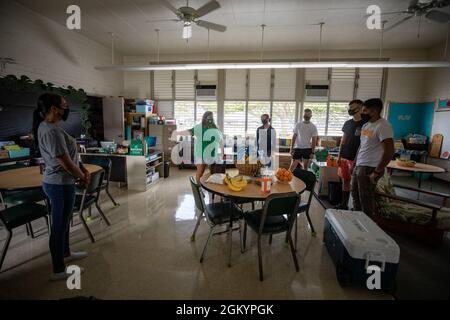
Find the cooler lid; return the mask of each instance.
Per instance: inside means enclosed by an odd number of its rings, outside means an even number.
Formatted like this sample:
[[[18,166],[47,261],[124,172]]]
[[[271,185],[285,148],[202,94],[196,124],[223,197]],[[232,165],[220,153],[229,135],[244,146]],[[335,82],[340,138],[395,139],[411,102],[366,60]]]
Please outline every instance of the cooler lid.
[[[358,211],[351,211],[331,209],[327,209],[325,217],[333,227],[341,241],[352,258],[391,263],[399,263],[400,249],[396,242],[389,236],[371,219],[365,213]]]

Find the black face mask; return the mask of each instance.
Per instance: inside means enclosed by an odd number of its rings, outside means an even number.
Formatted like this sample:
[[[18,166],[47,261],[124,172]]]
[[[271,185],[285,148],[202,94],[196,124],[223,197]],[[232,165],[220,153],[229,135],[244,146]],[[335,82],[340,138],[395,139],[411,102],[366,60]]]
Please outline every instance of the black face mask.
[[[304,121],[307,122],[309,122],[311,119],[311,117],[304,117]]]
[[[266,119],[262,119],[261,121],[263,125],[266,125],[268,122],[268,120]]]
[[[371,119],[371,115],[369,114],[361,113],[361,119],[367,122],[368,121]]]
[[[348,112],[349,115],[352,116],[353,116],[357,113],[359,112],[356,110],[349,109]]]
[[[70,111],[70,109],[68,108],[59,108],[64,111],[62,115],[60,114],[63,121],[66,121],[68,118]]]

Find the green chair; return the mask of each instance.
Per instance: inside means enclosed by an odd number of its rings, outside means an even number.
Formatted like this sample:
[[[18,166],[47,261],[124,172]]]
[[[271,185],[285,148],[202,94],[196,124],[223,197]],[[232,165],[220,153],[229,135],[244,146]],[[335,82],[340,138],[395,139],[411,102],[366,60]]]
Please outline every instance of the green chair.
[[[8,191],[8,190],[0,192],[0,204],[3,209],[13,206],[25,203],[33,203],[40,202],[45,200],[45,195],[41,187],[34,189],[19,191]],[[4,171],[22,168],[27,167],[20,163],[16,163],[16,164],[0,166],[0,171]],[[27,234],[34,238],[34,234],[33,229],[31,223],[26,224]]]
[[[38,219],[43,218],[46,220],[47,226],[49,226],[49,219],[47,207],[43,205],[35,203],[24,203],[11,207],[7,208],[4,210],[0,211],[0,220],[5,227],[7,232],[7,236],[6,241],[3,248],[0,263],[0,271],[3,264],[13,233],[13,229],[30,223]]]
[[[194,177],[190,177],[190,182],[194,198],[196,208],[199,213],[197,222],[194,233],[198,227],[200,221],[204,216],[208,225],[210,226],[210,231],[199,262],[202,263],[206,254],[206,250],[212,235],[217,235],[225,232],[218,232],[213,234],[213,232],[217,226],[225,225],[229,226],[230,222],[238,222],[242,218],[243,214],[239,207],[232,203],[228,202],[221,202],[208,204],[206,205],[204,201],[204,195],[199,184],[197,184]],[[233,228],[229,227],[227,231],[229,234],[229,258],[228,265],[231,266],[231,241]],[[241,229],[239,224],[239,226],[239,232]]]
[[[109,227],[110,223],[104,214],[98,202],[100,193],[102,189],[102,185],[104,177],[104,170],[101,170],[91,174],[91,179],[89,185],[85,188],[81,194],[76,194],[76,195],[73,213],[78,213],[81,221],[92,243],[96,241],[92,234],[83,215],[84,210],[88,209],[89,211],[93,204],[97,209],[102,218]]]
[[[112,202],[115,207],[120,206],[120,204],[115,201],[115,200],[110,193],[109,188],[110,179],[112,167],[112,160],[103,156],[98,156],[100,157],[92,158],[88,159],[85,163],[101,166],[105,172],[104,176],[104,180],[102,184],[102,190],[105,190],[106,193]]]
[[[294,261],[296,271],[299,272],[299,266],[291,234],[292,228],[295,222],[300,202],[300,196],[294,192],[282,194],[273,194],[267,198],[262,209],[253,211],[248,213],[244,216],[245,221],[244,232],[244,249],[246,245],[246,233],[247,225],[257,233],[258,237],[258,249],[259,275],[260,281],[263,281],[262,251],[261,246],[261,239],[262,235],[271,235],[281,233],[286,233],[286,236],[291,249],[291,253]]]

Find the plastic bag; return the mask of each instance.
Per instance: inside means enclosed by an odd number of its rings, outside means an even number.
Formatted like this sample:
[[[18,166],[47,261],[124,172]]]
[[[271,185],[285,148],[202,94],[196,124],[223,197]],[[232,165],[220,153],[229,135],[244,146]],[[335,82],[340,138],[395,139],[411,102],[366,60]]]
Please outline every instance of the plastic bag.
[[[216,173],[211,175],[210,176],[206,181],[207,183],[224,184],[224,182],[225,174],[220,173]]]

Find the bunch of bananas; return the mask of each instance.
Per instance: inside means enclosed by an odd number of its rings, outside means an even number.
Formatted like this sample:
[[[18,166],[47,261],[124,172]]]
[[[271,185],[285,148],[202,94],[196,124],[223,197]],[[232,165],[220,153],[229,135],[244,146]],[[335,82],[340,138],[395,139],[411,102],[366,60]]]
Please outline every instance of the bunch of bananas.
[[[224,181],[230,190],[235,191],[241,191],[246,187],[247,183],[246,179],[243,178],[243,176],[230,177],[227,173],[224,179]]]

